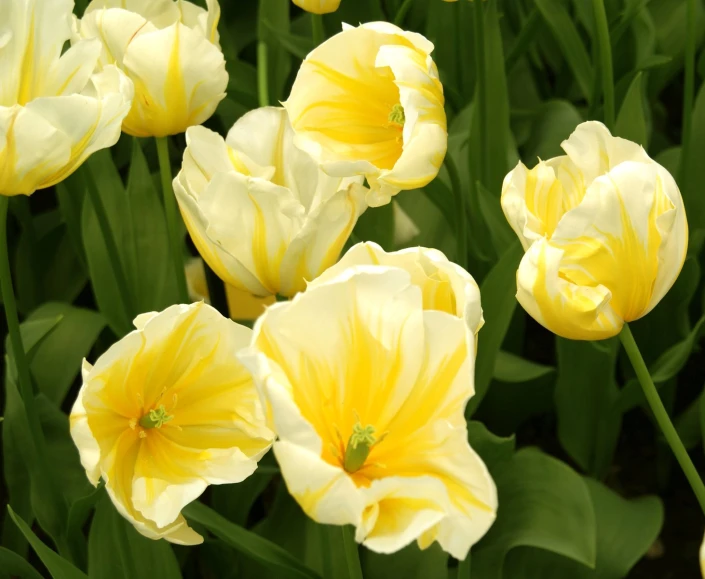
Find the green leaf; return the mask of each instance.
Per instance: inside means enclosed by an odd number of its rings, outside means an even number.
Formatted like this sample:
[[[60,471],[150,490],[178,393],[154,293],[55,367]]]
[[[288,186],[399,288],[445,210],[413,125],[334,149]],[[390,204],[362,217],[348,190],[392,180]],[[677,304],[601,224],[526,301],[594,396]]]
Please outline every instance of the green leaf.
[[[83,579],[88,577],[85,574],[48,547],[35,535],[27,524],[14,511],[8,504],[8,511],[10,516],[14,522],[28,541],[42,562],[49,571],[53,579]]]
[[[561,48],[565,58],[585,99],[590,103],[592,96],[593,78],[594,74],[588,53],[573,20],[560,0],[536,0],[536,5]]]
[[[505,559],[511,550],[520,547],[532,547],[552,552],[590,567],[594,567],[596,560],[596,521],[588,486],[582,478],[565,464],[533,448],[518,451],[511,460],[501,464],[492,474],[497,485],[500,509],[498,518],[487,534],[473,550],[472,561],[472,576],[484,579],[500,579],[504,576],[514,579],[513,575],[503,574]]]
[[[181,579],[181,573],[170,543],[163,540],[155,541],[140,535],[129,522],[118,513],[106,493],[103,492],[91,524],[88,542],[88,573],[91,579],[149,579],[158,578],[163,579]]]
[[[449,557],[436,542],[425,550],[421,551],[415,542],[399,551],[391,554],[378,554],[368,550],[363,550],[362,566],[364,579],[388,579],[392,578],[415,579],[447,579],[448,575],[447,565]]]
[[[610,466],[621,428],[622,414],[618,406],[619,392],[614,376],[619,343],[616,338],[601,342],[597,348],[595,343],[569,340],[557,337],[558,378],[555,391],[556,409],[558,424],[558,437],[563,447],[582,469],[598,477],[604,476]]]
[[[705,84],[703,84],[699,91],[693,107],[691,141],[680,161],[685,164],[683,171],[683,180],[681,184],[683,197],[690,228],[694,230],[705,228],[705,197],[702,193],[702,184],[705,180],[705,163],[702,162],[701,153],[705,148]]]
[[[249,513],[256,499],[260,496],[272,479],[272,475],[260,474],[264,458],[254,475],[237,484],[221,485],[212,487],[212,506],[217,512],[236,524],[242,526],[246,525]]]
[[[278,577],[305,578],[315,579],[319,576],[301,563],[294,557],[277,545],[239,526],[232,523],[202,503],[196,501],[187,506],[183,511],[186,518],[202,525],[220,539],[242,554],[258,562],[271,571],[276,572]]]
[[[33,376],[40,390],[55,404],[60,405],[80,370],[82,360],[87,357],[100,332],[104,329],[106,322],[100,314],[89,310],[74,307],[67,304],[47,302],[31,314],[27,320],[35,320],[45,318],[59,318],[60,320],[52,331],[37,348],[30,365]]]
[[[304,37],[293,34],[275,30],[269,22],[265,20],[262,23],[265,29],[271,34],[270,38],[274,38],[281,46],[298,59],[303,60],[316,47],[311,37]]]
[[[540,364],[530,361],[509,352],[500,350],[497,354],[493,377],[498,380],[509,383],[516,383],[527,382],[544,376],[556,370],[554,367]]]
[[[546,160],[553,157],[565,154],[560,146],[583,120],[577,109],[568,101],[560,100],[550,100],[542,103],[538,110],[533,122],[530,136],[525,148],[524,158],[530,167],[540,159]]]
[[[3,547],[0,547],[0,568],[3,572],[8,574],[12,577],[17,577],[21,579],[42,579],[42,575],[23,558],[16,553]]]
[[[508,437],[501,437],[494,434],[487,429],[481,422],[475,421],[469,421],[467,425],[468,433],[468,440],[471,447],[475,450],[485,463],[489,470],[493,471],[498,465],[511,459],[515,451],[516,442],[514,436]]]
[[[494,372],[496,358],[510,324],[516,304],[516,271],[524,252],[517,240],[502,256],[483,281],[481,289],[483,313],[486,323],[479,333],[477,357],[475,371],[475,396],[470,399],[466,411],[466,416],[471,416],[478,407],[488,388]]]
[[[354,234],[360,241],[372,241],[377,243],[388,252],[394,250],[394,220],[393,205],[390,203],[383,206],[369,209],[361,215],[354,229]]]
[[[509,558],[505,570],[505,576],[514,579],[566,579],[620,579],[625,577],[638,560],[642,557],[657,538],[663,522],[663,508],[658,498],[649,496],[627,501],[597,481],[585,478],[585,483],[589,489],[595,513],[597,532],[597,556],[594,570],[584,565],[561,556],[535,549],[522,549]]]
[[[617,117],[614,134],[637,143],[647,149],[648,143],[648,137],[646,115],[644,108],[643,80],[642,79],[643,75],[640,71],[635,77],[630,86],[623,101]]]
[[[478,180],[476,183],[476,190],[479,200],[479,205],[482,216],[488,225],[494,248],[499,255],[502,255],[512,244],[516,239],[516,235],[512,230],[507,221],[502,210],[499,197],[491,194]]]

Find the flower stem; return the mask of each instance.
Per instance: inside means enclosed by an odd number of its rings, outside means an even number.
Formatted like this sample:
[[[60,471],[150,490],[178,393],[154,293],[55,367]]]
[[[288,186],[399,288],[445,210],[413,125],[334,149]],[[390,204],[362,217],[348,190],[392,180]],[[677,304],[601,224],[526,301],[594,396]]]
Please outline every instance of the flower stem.
[[[171,167],[169,157],[167,137],[157,137],[156,141],[163,197],[166,216],[167,230],[174,268],[179,298],[182,303],[188,303],[188,295],[180,235],[180,226],[179,215],[173,190]]]
[[[363,579],[363,576],[359,556],[358,547],[355,541],[352,527],[348,526],[340,527],[342,535],[342,538],[346,561],[348,569],[348,575],[349,579]]]
[[[257,66],[258,88],[259,105],[262,107],[269,105],[268,86],[268,79],[267,46],[264,41],[260,40],[257,44]]]
[[[120,256],[115,238],[108,219],[107,212],[99,191],[99,186],[90,169],[85,173],[88,177],[89,181],[86,188],[98,222],[111,266],[117,288],[121,298],[126,319],[131,320],[133,316],[137,314],[135,310],[130,287]],[[130,328],[125,328],[129,332]]]
[[[456,204],[457,219],[456,234],[457,248],[456,263],[464,269],[467,269],[468,241],[467,226],[467,216],[466,201],[459,174],[456,164],[451,155],[447,152],[444,162],[450,178],[453,193]]]
[[[604,0],[593,0],[593,4],[599,48],[600,65],[602,80],[604,111],[604,118],[605,124],[611,132],[614,128],[615,118],[614,84],[613,75],[612,52],[611,48],[608,23],[604,4]]]
[[[21,337],[19,321],[12,281],[8,247],[7,230],[9,197],[0,195],[0,282],[2,297],[13,355],[18,375],[19,390],[25,407],[30,427],[34,438],[37,439],[42,436],[41,426],[35,405],[35,401],[28,363]]]
[[[705,486],[674,427],[662,402],[628,324],[625,324],[620,334],[621,341],[634,369],[648,403],[661,430],[689,482],[704,513],[705,513]]]
[[[312,38],[315,46],[319,46],[325,39],[325,32],[323,22],[322,15],[318,14],[311,14],[312,24]]]
[[[468,553],[464,560],[459,561],[458,567],[457,578],[460,579],[471,579],[471,553]]]
[[[396,14],[394,20],[394,24],[400,27],[403,25],[405,17],[411,7],[413,0],[404,0],[403,4],[401,5]]]
[[[484,29],[484,14],[483,1],[474,1],[474,36],[475,46],[476,88],[475,92],[476,96],[472,122],[477,123],[480,137],[480,174],[477,179],[484,185],[488,187],[489,165],[489,158],[487,154],[489,142],[487,128],[487,103],[485,90],[486,72]],[[471,157],[476,153],[474,147],[468,147]],[[470,167],[475,165],[472,158]]]
[[[680,184],[683,191],[686,187],[685,180],[687,172],[686,170],[689,158],[689,153],[692,129],[692,114],[694,98],[694,93],[696,38],[696,31],[695,27],[696,23],[696,0],[687,0],[686,35],[685,49],[684,80],[683,114],[682,125],[682,145],[683,151],[681,156],[680,177]]]

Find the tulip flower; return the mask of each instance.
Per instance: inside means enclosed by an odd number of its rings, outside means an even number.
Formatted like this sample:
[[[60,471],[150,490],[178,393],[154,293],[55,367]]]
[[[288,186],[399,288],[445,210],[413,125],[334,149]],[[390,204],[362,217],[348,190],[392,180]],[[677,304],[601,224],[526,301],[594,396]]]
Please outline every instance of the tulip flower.
[[[701,573],[704,579],[705,579],[705,537],[701,546],[699,555],[700,561],[700,563]]]
[[[339,275],[348,268],[358,266],[378,265],[403,269],[410,274],[412,283],[421,289],[424,309],[442,311],[463,319],[469,336],[468,343],[473,348],[471,353],[474,357],[476,350],[476,335],[484,324],[479,287],[471,275],[458,265],[449,261],[441,251],[422,247],[409,248],[395,252],[387,253],[380,246],[373,242],[363,242],[351,247],[337,264],[328,269],[318,278],[310,283],[309,288],[325,283]]]
[[[325,14],[335,12],[340,5],[341,0],[293,0],[294,4],[308,12],[315,14]]]
[[[213,114],[219,102],[224,98],[228,80],[223,54],[220,48],[217,27],[220,16],[220,8],[217,0],[207,0],[207,11],[189,2],[180,0],[92,0],[77,26],[78,38],[97,38],[102,42],[101,65],[116,65],[134,81],[136,93],[132,108],[123,125],[123,130],[130,135],[141,137],[163,137],[184,132],[188,127],[201,124]]]
[[[688,230],[682,198],[673,178],[666,169],[651,159],[639,145],[611,135],[605,126],[598,122],[585,122],[562,145],[567,155],[541,162],[529,171],[521,162],[504,180],[501,202],[506,217],[521,241],[526,252],[517,271],[517,299],[531,316],[555,334],[571,339],[594,340],[618,335],[625,323],[643,317],[656,306],[676,280],[686,257]]]
[[[95,485],[103,478],[109,495],[119,512],[144,536],[154,539],[163,538],[176,544],[198,544],[203,538],[188,526],[180,510],[198,497],[208,485],[240,482],[255,471],[258,459],[270,448],[273,435],[266,426],[258,395],[250,376],[236,358],[236,352],[248,344],[252,331],[225,318],[205,303],[172,306],[160,313],[143,314],[135,320],[136,329],[110,348],[93,366],[84,361],[83,384],[70,416],[71,433],[89,480]]]
[[[358,218],[365,208],[362,178],[333,178],[323,173],[313,159],[294,145],[294,137],[284,108],[265,107],[248,113],[236,122],[225,140],[217,134],[202,127],[193,127],[186,132],[187,144],[182,169],[174,181],[174,189],[188,230],[200,254],[219,277],[229,285],[257,296],[279,295],[290,296],[304,289],[306,280],[312,280],[336,261]]]
[[[234,320],[252,321],[258,318],[264,311],[265,307],[276,302],[276,298],[272,296],[259,298],[249,293],[225,284],[226,297],[230,318]],[[203,260],[199,257],[194,257],[187,263],[185,271],[189,297],[193,301],[204,301],[210,304],[210,299]]]
[[[420,34],[404,31],[390,23],[376,22],[362,25],[356,28],[348,27],[313,50],[301,65],[288,100],[284,103],[297,136],[297,143],[320,163],[327,174],[339,177],[364,174],[371,188],[367,204],[374,206],[386,204],[400,191],[422,187],[432,181],[438,173],[447,149],[447,133],[443,91],[434,62],[429,55],[435,46]]]
[[[467,335],[465,321],[446,312],[425,309],[422,291],[404,269],[385,266],[354,266],[313,285],[290,301],[272,305],[256,323],[251,347],[241,351],[239,357],[250,370],[265,401],[279,439],[272,446],[288,489],[307,515],[319,523],[356,526],[356,540],[375,552],[393,553],[415,540],[422,549],[436,542],[454,557],[462,559],[494,522],[497,505],[496,488],[482,460],[468,444],[464,408],[473,391],[474,356],[466,346]]]
[[[101,73],[94,74],[100,51],[99,41],[80,41],[62,55],[62,48],[71,35],[73,0],[4,0],[0,5],[0,196],[30,195],[38,189],[49,187],[65,179],[93,153],[116,143],[120,135],[120,124],[129,111],[134,90],[131,82],[113,66],[105,67]]]

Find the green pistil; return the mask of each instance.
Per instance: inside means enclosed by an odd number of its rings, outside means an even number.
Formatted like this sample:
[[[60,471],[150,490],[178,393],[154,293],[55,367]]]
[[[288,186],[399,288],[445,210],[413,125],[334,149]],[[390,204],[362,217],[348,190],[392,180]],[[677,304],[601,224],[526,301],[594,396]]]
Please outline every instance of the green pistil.
[[[364,464],[369,454],[372,447],[377,440],[374,435],[375,429],[372,425],[362,426],[359,422],[353,426],[353,432],[350,437],[345,452],[343,467],[349,473],[357,472]]]
[[[405,115],[404,110],[401,104],[395,104],[392,109],[388,117],[389,122],[403,127],[405,123]]]
[[[144,429],[161,428],[163,424],[171,421],[175,416],[168,414],[164,406],[160,405],[156,410],[151,410],[140,419],[139,423]]]

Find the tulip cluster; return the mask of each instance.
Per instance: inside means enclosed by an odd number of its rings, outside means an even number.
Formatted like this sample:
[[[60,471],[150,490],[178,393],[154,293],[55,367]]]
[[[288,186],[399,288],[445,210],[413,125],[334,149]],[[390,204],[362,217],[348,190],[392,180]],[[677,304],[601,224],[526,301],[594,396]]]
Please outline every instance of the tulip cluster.
[[[356,540],[375,552],[392,553],[415,541],[423,549],[434,543],[461,560],[495,522],[498,494],[487,467],[469,443],[464,407],[474,394],[475,355],[483,319],[479,289],[471,275],[435,249],[415,248],[389,253],[374,243],[357,243],[340,257],[362,212],[387,203],[400,192],[425,186],[437,176],[448,147],[443,89],[427,38],[381,21],[349,27],[318,46],[304,59],[283,107],[261,107],[242,116],[224,137],[200,125],[213,114],[229,83],[217,29],[220,11],[217,0],[207,0],[207,10],[182,0],[93,0],[80,20],[71,18],[73,0],[2,0],[0,16],[0,196],[27,195],[65,179],[93,152],[115,144],[121,131],[137,137],[164,137],[184,132],[187,144],[173,190],[188,232],[203,260],[226,283],[232,319],[256,320],[252,330],[226,318],[208,304],[202,261],[186,266],[193,303],[137,316],[134,329],[83,370],[83,383],[71,413],[71,433],[89,480],[96,486],[101,478],[116,509],[146,537],[187,545],[203,541],[180,512],[211,484],[239,483],[256,471],[258,460],[272,447],[288,490],[308,516],[319,523],[355,526]],[[562,146],[567,154],[527,168],[521,163],[505,178],[500,205],[526,251],[517,273],[517,299],[531,316],[554,333],[572,339],[602,339],[619,334],[624,324],[648,314],[676,281],[686,255],[688,232],[682,199],[673,177],[634,143],[612,136],[601,123],[582,123]],[[293,0],[314,15],[335,11],[341,2]]]

